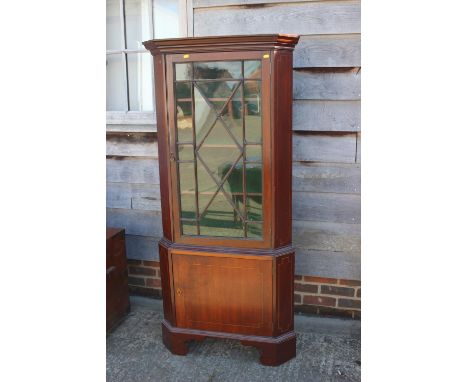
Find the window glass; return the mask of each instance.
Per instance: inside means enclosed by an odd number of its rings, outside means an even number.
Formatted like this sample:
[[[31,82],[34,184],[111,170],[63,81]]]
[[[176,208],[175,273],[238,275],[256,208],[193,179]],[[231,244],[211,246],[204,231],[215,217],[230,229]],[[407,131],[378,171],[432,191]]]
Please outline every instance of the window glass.
[[[152,34],[150,20],[151,22],[151,0],[125,0],[125,19],[126,27],[125,25],[127,49],[144,49],[142,42],[151,39]]]
[[[127,110],[125,74],[125,63],[123,55],[122,53],[107,55],[106,60],[106,101],[107,110],[112,111],[116,111]]]
[[[106,50],[118,50],[122,49],[121,44],[121,37],[120,30],[121,32],[120,21],[120,7],[119,0],[107,0],[106,3]]]
[[[158,39],[179,37],[179,30],[179,0],[153,0],[154,30],[154,38]]]
[[[152,55],[145,53],[127,54],[128,72],[128,85],[129,91],[130,111],[152,111],[154,107],[153,104],[153,93],[152,64]]]

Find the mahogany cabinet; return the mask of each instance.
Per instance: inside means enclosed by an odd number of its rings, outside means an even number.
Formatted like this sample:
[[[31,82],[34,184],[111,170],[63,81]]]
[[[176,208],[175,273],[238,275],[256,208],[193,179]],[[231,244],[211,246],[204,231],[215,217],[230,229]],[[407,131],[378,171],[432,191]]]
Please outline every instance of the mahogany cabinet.
[[[211,337],[237,339],[246,345],[257,347],[261,353],[260,362],[266,365],[278,365],[294,357],[296,352],[296,338],[293,328],[293,301],[294,251],[291,244],[292,100],[292,54],[298,35],[259,35],[185,38],[147,41],[143,43],[154,57],[156,103],[163,232],[164,236],[159,244],[164,310],[164,319],[162,325],[164,343],[171,352],[182,355],[188,351],[186,342]]]

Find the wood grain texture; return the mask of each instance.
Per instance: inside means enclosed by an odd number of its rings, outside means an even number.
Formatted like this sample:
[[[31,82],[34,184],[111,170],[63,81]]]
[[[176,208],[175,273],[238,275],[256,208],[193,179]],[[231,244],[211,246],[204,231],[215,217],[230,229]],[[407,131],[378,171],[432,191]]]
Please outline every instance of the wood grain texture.
[[[153,211],[136,210],[116,208],[107,208],[106,219],[107,226],[112,226],[125,228],[127,234],[130,235],[149,236],[158,238],[162,236],[161,217],[160,213]]]
[[[194,10],[194,36],[228,35],[237,34],[279,33],[294,34],[327,34],[360,33],[360,3],[356,1],[331,1],[320,2],[269,4],[268,6],[254,7],[247,7],[237,6],[231,7],[199,8]]]
[[[359,68],[352,68],[348,70],[332,71],[308,70],[294,71],[294,80],[293,99],[326,100],[360,100],[360,82],[361,76]]]
[[[361,224],[334,223],[330,222],[318,222],[299,220],[293,220],[293,244],[296,249],[301,248],[309,250],[328,251],[338,251],[359,252],[361,243],[360,236],[361,228]]]
[[[130,235],[126,235],[126,240],[127,258],[131,259],[142,260],[148,260],[159,261],[158,242],[159,238],[152,237],[146,236]]]
[[[355,163],[356,149],[356,135],[353,133],[342,135],[324,135],[312,134],[314,135],[301,134],[293,134],[293,160],[296,161],[321,162],[344,163]]]
[[[293,191],[323,192],[342,193],[359,194],[361,189],[361,172],[360,165],[356,164],[311,163],[299,163],[295,162],[293,165]]]
[[[361,135],[359,132],[357,136],[356,154],[356,163],[361,163]]]
[[[360,195],[346,194],[320,193],[304,192],[293,192],[293,219],[301,220],[346,223],[360,223],[361,218],[360,207]]]
[[[106,192],[106,207],[111,208],[140,209],[146,210],[151,209],[151,210],[160,211],[160,190],[158,185],[150,184],[111,183],[107,183]],[[154,208],[150,208],[148,204],[152,205]]]
[[[111,156],[123,156],[156,157],[158,156],[157,141],[157,137],[156,133],[126,133],[108,132],[106,139],[106,155]]]
[[[294,59],[293,64],[295,68],[326,67],[361,67],[361,38],[360,34],[341,34],[337,35],[302,35],[294,52]]]
[[[130,125],[142,125],[146,126],[151,125],[155,127],[156,125],[156,116],[155,112],[123,112],[114,111],[106,113],[106,123],[109,125],[123,125],[121,124]]]
[[[325,277],[359,280],[361,279],[361,269],[360,252],[340,251],[319,251],[310,249],[298,248],[296,251],[296,259],[295,274],[304,275],[311,275]]]
[[[110,157],[106,159],[106,180],[109,182],[142,183],[149,184],[159,184],[158,160],[154,158],[128,157],[118,157],[114,158]]]
[[[293,102],[293,129],[296,131],[350,131],[352,132],[360,130],[360,126],[361,108],[360,101],[321,101],[297,100]]]

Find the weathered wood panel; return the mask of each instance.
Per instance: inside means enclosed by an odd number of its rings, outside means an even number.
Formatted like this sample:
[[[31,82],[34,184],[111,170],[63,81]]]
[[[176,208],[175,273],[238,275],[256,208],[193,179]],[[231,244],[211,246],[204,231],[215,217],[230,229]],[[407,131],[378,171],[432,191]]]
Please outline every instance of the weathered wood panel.
[[[339,135],[315,134],[303,134],[293,133],[293,160],[296,161],[322,162],[343,163],[355,163],[356,149],[356,134],[352,133]]]
[[[134,209],[153,210],[160,211],[160,190],[159,185],[149,184],[110,183],[107,183],[106,192],[106,204],[108,208],[117,208]],[[154,208],[148,208],[151,204]]]
[[[360,131],[360,116],[361,112],[360,101],[321,101],[297,100],[293,102],[293,130],[298,131]]]
[[[134,124],[107,124],[106,127],[106,132],[128,132],[132,133],[151,132],[157,132],[157,129],[155,124],[150,124],[146,125],[138,124],[132,125]]]
[[[125,228],[127,234],[131,235],[148,236],[158,238],[162,236],[161,216],[159,212],[151,211],[137,210],[123,209],[107,208],[107,226]]]
[[[142,183],[155,184],[159,184],[159,173],[158,160],[150,158],[128,157],[117,157],[113,158],[111,157],[106,159],[106,180],[109,182]]]
[[[129,133],[108,132],[106,138],[106,155],[111,156],[130,156],[157,157],[158,154],[157,149],[157,133]]]
[[[361,280],[361,269],[360,252],[351,252],[345,251],[341,252],[333,251],[321,251],[299,248],[296,251],[295,266],[295,274],[348,279],[357,280]]]
[[[248,7],[242,6],[207,8],[194,9],[194,36],[202,36],[238,34],[277,33],[302,34],[333,34],[360,33],[360,1],[339,1],[327,2],[320,2],[294,3],[270,4],[264,6]]]
[[[128,259],[145,260],[159,261],[158,242],[159,238],[150,237],[144,236],[130,235],[126,235],[125,239],[126,241],[126,254]]]
[[[293,219],[298,220],[345,223],[360,223],[361,217],[361,210],[360,195],[350,194],[318,193],[308,192],[293,192],[292,204],[293,210]]]
[[[300,248],[325,251],[341,251],[356,252],[360,250],[360,236],[361,224],[332,223],[328,222],[318,222],[298,220],[293,220],[293,244],[295,248]]]
[[[292,174],[293,176],[293,191],[319,192],[323,192],[359,194],[361,190],[360,165],[355,164],[307,163],[298,163],[294,162]]]
[[[358,133],[357,138],[356,156],[356,163],[361,163],[361,135],[362,134]]]
[[[361,77],[359,68],[351,68],[353,69],[321,70],[295,70],[293,74],[293,99],[324,100],[359,100],[361,91],[360,86]]]
[[[320,1],[324,0],[267,0],[269,1],[263,0],[193,0],[193,8],[213,7],[217,7],[239,5],[245,5],[262,4],[285,3],[296,3],[303,2]]]
[[[341,35],[305,35],[301,36],[299,42],[294,51],[293,62],[294,68],[321,67],[361,67],[361,42],[360,34],[343,34]]]

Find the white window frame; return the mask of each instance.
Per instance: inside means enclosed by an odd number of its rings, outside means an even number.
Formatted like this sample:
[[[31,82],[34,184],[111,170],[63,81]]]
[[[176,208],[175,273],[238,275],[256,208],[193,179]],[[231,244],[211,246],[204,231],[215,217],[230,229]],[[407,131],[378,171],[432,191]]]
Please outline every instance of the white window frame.
[[[120,55],[125,64],[124,78],[126,85],[126,100],[127,110],[119,111],[106,111],[106,117],[107,131],[155,131],[156,117],[154,112],[130,111],[129,83],[128,78],[128,53],[138,53],[151,54],[145,49],[126,49],[127,44],[126,40],[125,25],[125,0],[119,0],[120,20],[120,26],[121,50],[106,50],[106,56],[111,55]],[[179,32],[181,37],[193,36],[193,0],[179,0]],[[159,0],[152,0],[149,2],[150,28],[152,34],[151,39],[154,38],[154,25],[153,2]],[[130,128],[122,129],[121,125],[130,125]],[[152,70],[151,77],[154,83],[154,73]],[[155,99],[154,94],[154,86],[153,89],[153,100]]]

